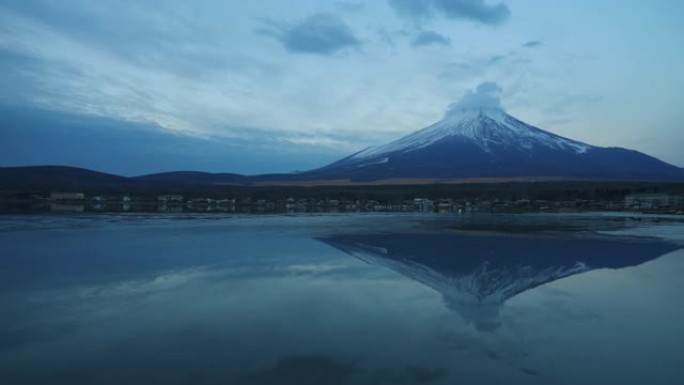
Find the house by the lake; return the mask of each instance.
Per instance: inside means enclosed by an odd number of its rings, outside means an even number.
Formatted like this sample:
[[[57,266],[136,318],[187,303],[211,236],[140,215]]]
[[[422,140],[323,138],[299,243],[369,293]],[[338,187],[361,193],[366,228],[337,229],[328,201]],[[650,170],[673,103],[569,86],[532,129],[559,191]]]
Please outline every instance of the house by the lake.
[[[85,194],[81,192],[50,192],[50,200],[57,201],[81,201],[85,199]]]

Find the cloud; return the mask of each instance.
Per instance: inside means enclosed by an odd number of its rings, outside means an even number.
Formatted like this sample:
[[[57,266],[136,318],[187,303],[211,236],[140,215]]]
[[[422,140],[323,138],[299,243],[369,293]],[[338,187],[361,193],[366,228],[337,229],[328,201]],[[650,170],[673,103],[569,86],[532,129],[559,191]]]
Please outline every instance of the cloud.
[[[457,114],[465,110],[480,109],[502,109],[500,100],[500,96],[502,89],[496,82],[483,82],[478,85],[475,91],[468,91],[459,101],[449,105],[445,117],[449,117]]]
[[[400,16],[417,20],[423,20],[431,18],[434,16],[434,10],[432,6],[432,0],[425,1],[405,0],[389,0],[389,3]]]
[[[129,176],[158,172],[189,169],[211,172],[233,172],[247,174],[255,174],[269,172],[286,172],[316,168],[333,161],[356,149],[357,145],[344,140],[311,134],[307,136],[253,127],[227,126],[218,131],[224,136],[214,136],[203,138],[173,133],[154,124],[133,122],[37,109],[4,107],[0,104],[0,166],[42,165],[47,164],[69,165]]]
[[[503,55],[496,55],[489,58],[487,62],[490,64],[498,64],[506,60],[507,58],[507,56]]]
[[[480,22],[486,24],[499,24],[507,21],[510,16],[510,11],[506,5],[502,3],[494,5],[489,5],[485,4],[484,0],[432,0],[436,8],[444,13],[445,16],[452,19],[457,19],[462,18]]]
[[[510,10],[505,4],[499,3],[492,5],[485,3],[485,0],[427,0],[423,1],[409,0],[389,0],[390,4],[400,16],[409,18],[421,22],[432,18],[436,15],[441,15],[449,19],[463,19],[490,25],[495,25],[505,23],[510,17]]]
[[[305,54],[331,55],[347,48],[355,47],[360,45],[360,41],[347,24],[335,15],[324,13],[320,13],[309,16],[299,23],[291,26],[279,26],[274,23],[270,23],[270,29],[261,29],[256,32],[273,37],[280,41],[289,52]]]
[[[522,45],[521,48],[534,48],[542,46],[544,44],[540,41],[536,40],[531,40],[533,41],[529,41]]]
[[[364,4],[362,3],[347,1],[338,1],[336,2],[335,2],[334,6],[341,11],[351,13],[356,13],[361,12],[364,8]]]
[[[120,2],[94,2],[85,0],[74,0],[67,2],[57,2],[42,0],[28,0],[4,4],[8,17],[33,22],[41,29],[50,29],[60,34],[63,38],[81,42],[92,47],[99,47],[108,54],[133,64],[157,69],[161,68],[182,72],[205,73],[210,69],[221,68],[231,65],[218,44],[219,40],[214,29],[190,18],[177,17],[173,8],[155,6],[148,2],[134,2],[124,5]]]
[[[461,54],[452,61],[444,64],[438,72],[438,78],[443,81],[460,83],[474,79],[494,79],[507,84],[507,94],[510,96],[519,92],[514,92],[512,85],[522,82],[528,83],[530,76],[538,76],[539,71],[531,57],[534,50],[519,45],[509,49],[498,52],[482,53],[473,55]],[[508,107],[512,107],[510,98]]]
[[[449,38],[436,32],[432,31],[422,31],[412,40],[411,45],[414,47],[421,47],[433,45],[451,46],[451,42]]]

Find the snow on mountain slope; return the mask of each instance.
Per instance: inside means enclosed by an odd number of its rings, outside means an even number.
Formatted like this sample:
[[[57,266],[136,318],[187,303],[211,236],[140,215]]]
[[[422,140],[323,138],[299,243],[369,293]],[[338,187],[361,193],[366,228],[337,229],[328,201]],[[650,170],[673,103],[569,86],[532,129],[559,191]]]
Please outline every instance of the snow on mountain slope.
[[[350,159],[359,160],[372,158],[393,153],[405,153],[417,150],[431,145],[443,140],[455,140],[470,141],[476,144],[485,152],[490,152],[494,146],[516,148],[527,151],[531,151],[536,147],[543,147],[577,153],[585,153],[591,146],[580,142],[561,137],[537,128],[517,120],[500,109],[467,109],[448,115],[445,119],[430,126],[382,146],[368,148],[351,156]]]

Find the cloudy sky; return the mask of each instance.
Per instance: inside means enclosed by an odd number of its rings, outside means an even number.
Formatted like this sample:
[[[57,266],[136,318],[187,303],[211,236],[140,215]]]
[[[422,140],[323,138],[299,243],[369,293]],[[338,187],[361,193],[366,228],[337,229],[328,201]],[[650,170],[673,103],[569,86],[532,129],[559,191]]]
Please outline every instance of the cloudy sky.
[[[638,0],[374,0],[370,1],[278,0],[231,1],[217,0],[59,0],[0,0],[0,166],[43,164],[73,165],[128,175],[173,170],[254,173],[302,170],[317,167],[353,152],[397,138],[441,119],[448,106],[482,82],[494,82],[502,89],[501,102],[512,116],[552,132],[596,145],[634,148],[684,167],[684,23],[684,2],[677,0],[642,1]]]

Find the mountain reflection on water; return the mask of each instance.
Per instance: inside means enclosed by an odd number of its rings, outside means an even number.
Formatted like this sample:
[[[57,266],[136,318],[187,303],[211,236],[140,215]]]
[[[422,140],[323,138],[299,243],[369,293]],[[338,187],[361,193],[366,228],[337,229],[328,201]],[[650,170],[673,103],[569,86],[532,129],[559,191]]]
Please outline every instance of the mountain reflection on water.
[[[323,242],[367,262],[387,267],[407,277],[423,284],[441,293],[447,307],[455,311],[481,331],[492,331],[500,326],[499,310],[506,300],[541,285],[569,276],[603,268],[616,269],[639,265],[678,249],[679,245],[654,239],[641,239],[591,236],[529,235],[492,233],[476,234],[469,232],[450,232],[445,233],[411,233],[339,235],[317,238]]]
[[[684,311],[682,304],[684,256],[681,218],[607,215],[303,215],[286,216],[138,215],[80,215],[0,217],[0,384],[298,384],[526,384],[682,384],[681,357]]]

